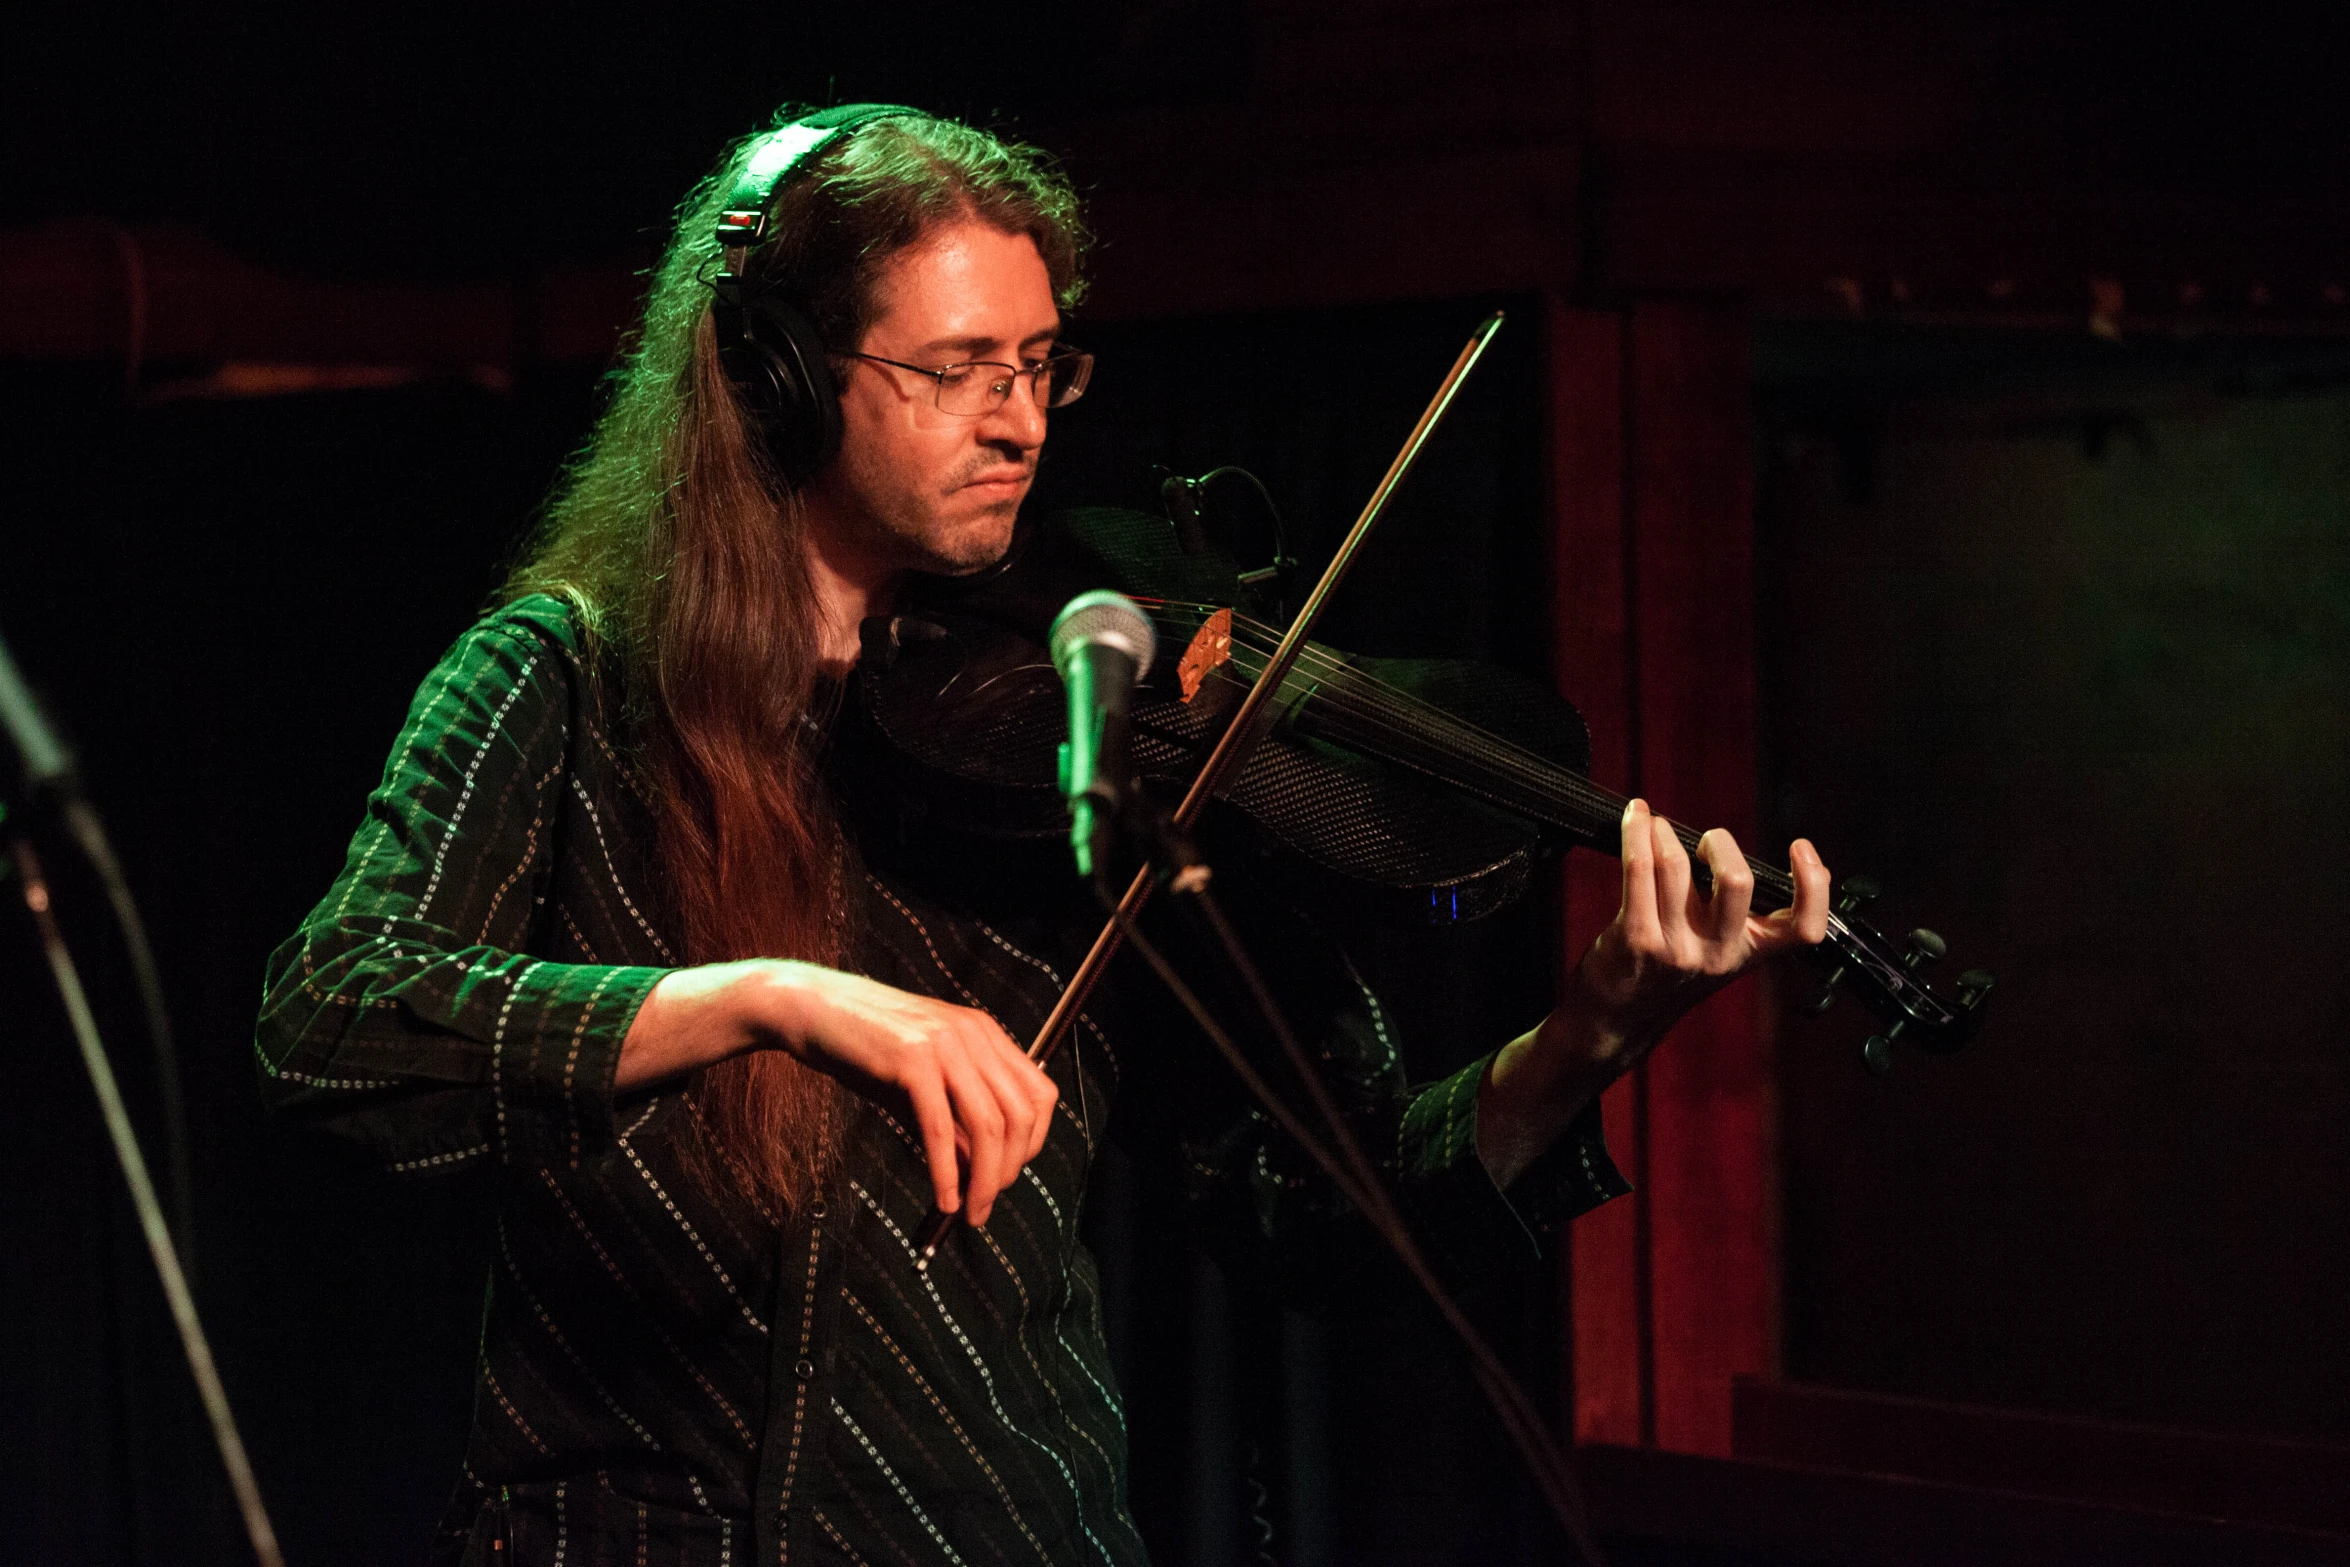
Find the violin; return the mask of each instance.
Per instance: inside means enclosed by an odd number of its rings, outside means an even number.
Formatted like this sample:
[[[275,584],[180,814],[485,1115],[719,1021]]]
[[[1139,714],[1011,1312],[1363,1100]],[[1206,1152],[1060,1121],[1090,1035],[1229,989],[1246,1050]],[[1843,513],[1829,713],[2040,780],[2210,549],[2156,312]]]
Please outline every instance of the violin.
[[[1276,652],[1282,633],[1264,620],[1236,562],[1195,540],[1189,554],[1165,518],[1096,508],[1023,524],[1004,563],[973,578],[920,580],[891,615],[867,621],[857,679],[864,719],[894,761],[883,784],[897,818],[956,835],[1039,844],[1065,840],[1068,820],[1055,765],[1067,720],[1062,684],[1046,649],[1046,628],[1061,605],[1081,591],[1108,587],[1132,597],[1154,621],[1162,651],[1131,697],[1132,768],[1141,786],[1172,796],[1194,777]],[[1239,816],[1290,863],[1401,920],[1442,924],[1488,916],[1523,895],[1537,866],[1576,846],[1618,853],[1625,798],[1591,781],[1589,733],[1574,706],[1537,680],[1466,660],[1365,658],[1309,641],[1256,715],[1246,756],[1214,792],[1217,810]],[[1897,945],[1862,915],[1875,884],[1856,876],[1838,883],[1826,939],[1808,955],[1824,972],[1814,1011],[1848,987],[1887,1025],[1862,1048],[1866,1066],[1887,1071],[1895,1041],[1936,1053],[1957,1050],[1980,1028],[1993,976],[1976,969],[1940,990],[1923,971],[1946,952],[1940,936],[1921,928]],[[1789,906],[1795,887],[1786,869],[1751,859],[1757,914]],[[1704,886],[1696,830],[1673,823]]]

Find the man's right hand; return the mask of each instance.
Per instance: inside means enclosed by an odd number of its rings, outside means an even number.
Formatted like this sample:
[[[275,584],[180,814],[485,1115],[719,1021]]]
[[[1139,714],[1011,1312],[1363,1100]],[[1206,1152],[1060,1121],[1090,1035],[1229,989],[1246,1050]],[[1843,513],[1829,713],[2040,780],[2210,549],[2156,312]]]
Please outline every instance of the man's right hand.
[[[623,1043],[615,1084],[622,1090],[712,1065],[749,1050],[778,1047],[893,1110],[910,1107],[925,1148],[938,1210],[952,1214],[968,1204],[969,1223],[985,1224],[995,1201],[1045,1145],[1058,1089],[986,1013],[906,992],[857,975],[799,962],[759,959],[677,970],[655,984]]]

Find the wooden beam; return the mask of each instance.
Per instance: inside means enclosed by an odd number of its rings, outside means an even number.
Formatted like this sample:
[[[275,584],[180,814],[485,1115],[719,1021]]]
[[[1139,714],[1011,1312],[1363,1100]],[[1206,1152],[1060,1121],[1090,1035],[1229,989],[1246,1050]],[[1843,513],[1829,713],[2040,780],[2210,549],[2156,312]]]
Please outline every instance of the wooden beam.
[[[627,267],[562,269],[522,283],[425,284],[324,281],[291,277],[254,266],[192,231],[166,227],[138,228],[77,219],[36,229],[0,232],[0,358],[121,361],[128,367],[252,364],[400,365],[455,371],[489,367],[505,373],[527,363],[599,364],[607,360],[638,308],[643,282]]]

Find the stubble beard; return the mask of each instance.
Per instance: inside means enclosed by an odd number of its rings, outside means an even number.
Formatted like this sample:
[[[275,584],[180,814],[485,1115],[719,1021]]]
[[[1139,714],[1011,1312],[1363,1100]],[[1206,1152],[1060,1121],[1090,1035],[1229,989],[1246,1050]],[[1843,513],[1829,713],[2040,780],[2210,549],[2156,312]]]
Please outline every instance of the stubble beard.
[[[868,511],[867,523],[888,558],[907,569],[942,576],[965,576],[996,564],[1009,548],[1018,511],[1027,494],[973,508],[956,506],[965,484],[987,466],[1001,466],[1000,459],[992,464],[975,464],[960,472],[948,486],[931,495],[902,491],[892,497],[892,505]]]
[[[990,504],[951,523],[935,520],[918,537],[904,541],[908,548],[920,556],[915,569],[939,575],[956,576],[971,574],[996,564],[1008,550],[1021,498]]]

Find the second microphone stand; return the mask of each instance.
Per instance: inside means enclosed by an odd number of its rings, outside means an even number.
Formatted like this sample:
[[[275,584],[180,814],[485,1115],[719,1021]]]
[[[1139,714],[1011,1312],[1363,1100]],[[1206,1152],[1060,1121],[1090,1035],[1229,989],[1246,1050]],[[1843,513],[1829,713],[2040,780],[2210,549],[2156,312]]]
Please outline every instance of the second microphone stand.
[[[1129,788],[1115,820],[1119,828],[1146,856],[1145,873],[1205,931],[1254,1007],[1322,1123],[1319,1133],[1277,1092],[1185,978],[1145,934],[1099,863],[1090,882],[1127,942],[1173,994],[1251,1095],[1364,1218],[1414,1279],[1467,1352],[1476,1379],[1557,1520],[1587,1564],[1602,1567],[1604,1559],[1593,1537],[1573,1465],[1536,1406],[1435,1272],[1401,1212],[1388,1178],[1370,1159],[1213,891],[1213,872],[1181,825],[1140,788]]]

